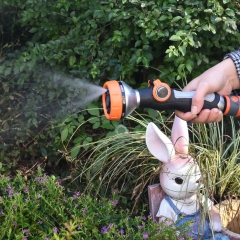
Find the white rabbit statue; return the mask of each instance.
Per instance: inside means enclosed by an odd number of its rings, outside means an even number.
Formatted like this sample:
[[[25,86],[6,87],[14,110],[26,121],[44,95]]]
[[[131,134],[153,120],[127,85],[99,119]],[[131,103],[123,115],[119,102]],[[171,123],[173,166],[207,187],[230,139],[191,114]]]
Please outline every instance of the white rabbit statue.
[[[199,167],[195,159],[188,155],[188,151],[189,139],[187,123],[176,116],[175,117],[172,129],[171,140],[162,132],[158,128],[154,123],[149,123],[146,132],[146,144],[151,154],[163,163],[160,172],[160,184],[163,190],[166,194],[160,205],[157,215],[160,221],[167,219],[175,223],[176,226],[180,226],[188,221],[192,222],[189,228],[189,235],[194,239],[204,239],[229,240],[229,237],[219,232],[222,230],[221,218],[217,210],[210,199],[206,199],[203,195],[199,194],[199,182],[202,175]],[[202,221],[201,217],[201,204],[208,204],[210,221],[206,220]]]

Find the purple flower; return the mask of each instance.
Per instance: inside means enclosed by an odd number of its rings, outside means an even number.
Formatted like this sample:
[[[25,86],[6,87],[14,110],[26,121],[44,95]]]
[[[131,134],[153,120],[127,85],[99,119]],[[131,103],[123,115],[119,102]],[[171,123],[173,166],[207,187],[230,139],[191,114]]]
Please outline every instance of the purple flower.
[[[85,214],[87,211],[85,208],[82,210],[82,214]]]
[[[115,224],[111,223],[107,226],[103,226],[101,230],[102,235],[103,234],[110,231],[110,228]]]
[[[39,199],[41,196],[39,193],[37,197]]]
[[[22,232],[28,236],[30,232],[29,230],[25,229],[23,229]]]
[[[117,200],[113,200],[113,203],[112,201],[114,208],[117,204]]]
[[[77,230],[81,230],[81,226],[78,226]]]
[[[23,189],[24,193],[26,193],[28,192],[28,186],[24,186],[24,191]]]
[[[40,220],[37,222],[40,224],[42,224],[42,221]]]
[[[81,196],[80,192],[76,192],[73,196],[73,199],[75,199],[79,198],[80,194]]]
[[[147,233],[143,233],[143,235],[142,235],[144,239],[147,239],[148,238],[148,234]]]
[[[103,226],[101,230],[102,235],[103,234],[109,231],[109,228],[107,226]]]
[[[125,235],[123,234],[125,233],[123,229],[122,229],[119,231],[121,235]]]
[[[13,208],[16,209],[19,207],[16,205],[14,205]]]
[[[143,216],[143,220],[146,221],[147,220],[146,216]]]
[[[127,216],[126,219],[129,220],[130,218],[131,217]]]
[[[27,238],[25,237],[21,240],[27,240]]]
[[[17,222],[15,220],[13,223],[15,227],[17,226]]]
[[[61,180],[57,180],[58,187],[62,187],[61,182]]]
[[[76,208],[78,205],[78,204],[74,204]]]
[[[8,197],[11,198],[12,198],[13,194],[13,188],[10,188],[9,192],[8,193]]]
[[[46,238],[43,239],[45,240],[50,240],[50,237],[46,237]]]
[[[2,215],[4,211],[2,209],[0,212],[0,215]]]
[[[58,233],[59,232],[57,228],[56,227],[53,229],[54,233]]]

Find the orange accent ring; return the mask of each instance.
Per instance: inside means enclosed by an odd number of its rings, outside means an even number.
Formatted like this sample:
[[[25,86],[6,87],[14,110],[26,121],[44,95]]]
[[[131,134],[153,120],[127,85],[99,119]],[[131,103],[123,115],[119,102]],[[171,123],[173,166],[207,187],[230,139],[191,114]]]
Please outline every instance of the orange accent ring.
[[[230,110],[230,101],[229,96],[224,96],[224,97],[226,101],[225,111],[223,113],[224,115],[228,114],[228,113]]]
[[[111,105],[110,108],[110,114],[107,113],[106,100],[106,93],[102,94],[102,101],[104,112],[105,115],[108,120],[120,120],[122,116],[123,107],[123,103],[122,94],[119,83],[115,80],[111,80],[104,83],[103,88],[108,89],[110,96]]]
[[[234,102],[238,102],[239,100],[240,99],[236,96],[231,96],[231,100]]]
[[[153,94],[154,99],[160,102],[164,102],[168,100],[171,95],[171,90],[170,86],[165,83],[162,82],[158,79],[156,79],[153,83],[154,85],[152,94]],[[168,93],[166,97],[162,98],[161,98],[157,95],[157,91],[159,87],[166,87],[168,91]]]

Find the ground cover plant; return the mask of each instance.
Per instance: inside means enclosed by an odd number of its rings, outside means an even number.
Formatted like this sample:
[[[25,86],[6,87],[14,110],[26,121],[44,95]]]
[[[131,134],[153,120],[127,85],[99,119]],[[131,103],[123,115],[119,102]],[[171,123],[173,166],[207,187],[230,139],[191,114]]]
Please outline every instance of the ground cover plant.
[[[153,221],[148,213],[142,208],[141,214],[133,216],[127,208],[119,202],[118,194],[117,190],[113,190],[110,198],[101,199],[101,198],[92,197],[88,194],[83,194],[79,192],[67,192],[56,177],[46,175],[42,169],[38,167],[37,171],[28,181],[20,173],[14,177],[4,175],[0,175],[0,239],[19,239],[23,240],[32,239],[42,239],[46,240],[55,239],[117,239],[188,239],[186,232],[187,225],[181,228],[175,228],[174,226],[163,223],[159,224]],[[181,229],[181,234],[177,233]]]
[[[61,95],[53,80],[49,80],[45,85],[34,70],[42,67],[57,69],[102,85],[103,81],[114,78],[123,80],[133,87],[146,86],[147,82],[151,77],[160,78],[165,82],[175,86],[183,87],[186,82],[221,60],[224,54],[239,47],[239,3],[235,1],[222,0],[200,1],[169,0],[163,1],[118,0],[104,1],[91,0],[87,1],[73,1],[58,0],[54,2],[31,0],[10,0],[0,2],[1,20],[0,26],[2,35],[0,42],[1,109],[2,120],[0,124],[1,131],[8,129],[13,119],[17,121],[22,134],[16,135],[11,139],[18,145],[13,150],[6,140],[1,138],[0,151],[1,157],[4,161],[4,166],[9,168],[17,166],[18,162],[25,158],[34,158],[40,155],[47,156],[52,165],[57,165],[60,157],[61,143],[59,136],[59,128],[48,119],[45,126],[40,129],[33,128],[38,124],[39,111],[38,107],[44,99],[50,102],[54,100],[69,102],[74,89],[67,87]],[[93,128],[106,135],[109,129],[102,129],[98,123],[89,123],[88,128],[82,129],[83,135],[90,135],[88,141],[95,141],[87,129]],[[79,113],[86,121],[90,116],[86,114]],[[29,106],[31,110],[28,114],[22,106]],[[78,116],[71,119],[73,126],[78,120]],[[91,107],[101,107],[98,101]],[[33,91],[32,83],[37,90]],[[17,116],[24,116],[23,120]]]

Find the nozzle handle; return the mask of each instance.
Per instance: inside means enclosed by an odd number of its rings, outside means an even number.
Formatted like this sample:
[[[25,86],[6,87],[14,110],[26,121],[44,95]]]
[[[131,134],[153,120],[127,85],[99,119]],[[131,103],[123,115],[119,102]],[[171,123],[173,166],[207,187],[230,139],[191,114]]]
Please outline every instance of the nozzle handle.
[[[155,99],[151,93],[152,93],[153,89],[152,87],[142,89],[138,90],[140,95],[140,103],[139,107],[146,108],[151,108],[157,110],[178,110],[183,112],[187,112],[191,111],[192,98],[195,92],[196,91],[188,92],[184,92],[173,89],[170,89],[171,93],[169,98],[164,102],[160,102]],[[207,95],[204,100],[204,104],[202,109],[210,109],[217,108],[222,111],[224,112],[225,108],[225,98],[216,93],[212,93]]]

